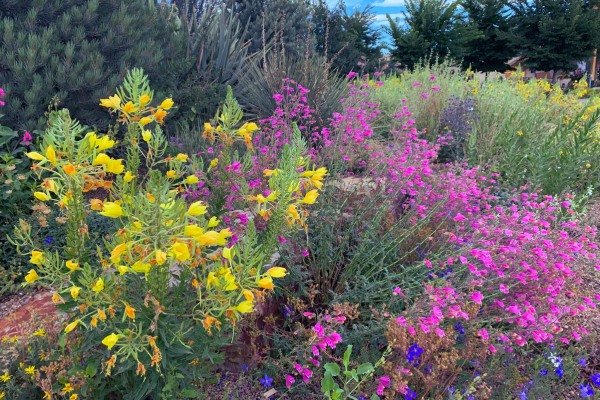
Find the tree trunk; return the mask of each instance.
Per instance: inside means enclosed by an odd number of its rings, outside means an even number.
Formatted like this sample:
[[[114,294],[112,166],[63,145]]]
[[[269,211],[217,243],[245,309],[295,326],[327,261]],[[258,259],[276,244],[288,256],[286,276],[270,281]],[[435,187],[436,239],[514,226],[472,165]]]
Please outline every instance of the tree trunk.
[[[556,84],[557,79],[559,74],[559,70],[556,69],[553,71],[552,82],[553,85]]]

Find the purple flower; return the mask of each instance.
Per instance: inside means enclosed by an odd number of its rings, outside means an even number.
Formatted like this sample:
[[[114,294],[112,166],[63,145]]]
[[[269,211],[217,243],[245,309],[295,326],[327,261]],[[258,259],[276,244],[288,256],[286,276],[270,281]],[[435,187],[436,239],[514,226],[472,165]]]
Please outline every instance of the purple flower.
[[[594,384],[596,385],[600,385],[600,373],[598,373],[596,374],[591,376],[591,378]]]
[[[591,388],[589,385],[586,385],[580,384],[579,390],[581,390],[581,397],[584,398],[592,397],[594,394],[593,390]]]
[[[581,367],[585,368],[586,366],[586,358],[581,358],[578,363]]]
[[[259,382],[263,384],[263,387],[270,387],[273,380],[271,377],[270,379],[266,373],[265,376],[265,377]]]
[[[405,399],[408,400],[415,400],[417,396],[417,393],[412,391],[410,388],[407,388],[407,392],[405,396]]]
[[[540,370],[540,374],[544,376],[547,376],[548,375],[548,371],[546,370]]]

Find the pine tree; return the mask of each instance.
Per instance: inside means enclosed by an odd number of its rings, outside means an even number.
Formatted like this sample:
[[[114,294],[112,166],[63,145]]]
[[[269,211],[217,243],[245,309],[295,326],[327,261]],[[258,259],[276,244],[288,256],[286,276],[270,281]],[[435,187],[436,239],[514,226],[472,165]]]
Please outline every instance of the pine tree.
[[[248,49],[250,54],[259,52],[263,50],[263,25],[265,45],[275,45],[276,35],[280,47],[283,40],[286,53],[298,55],[303,53],[306,48],[306,43],[309,26],[309,9],[303,0],[233,0],[231,9],[236,18],[247,28],[246,40],[250,42]]]
[[[449,55],[458,61],[467,54],[470,42],[482,36],[478,31],[476,25],[470,22],[464,10],[459,8],[459,3],[446,0],[406,0],[406,10],[403,14],[407,28],[401,28],[399,19],[392,19],[389,14],[386,15],[390,26],[384,28],[392,38],[393,42],[389,49],[393,59],[400,62],[403,68],[411,68],[422,59],[428,55],[433,54],[442,57]]]
[[[463,0],[461,4],[466,11],[470,20],[476,24],[479,31],[483,36],[470,42],[468,52],[464,57],[464,64],[478,71],[487,72],[495,71],[502,72],[506,71],[509,67],[507,61],[516,55],[516,51],[505,35],[510,29],[509,20],[508,0]]]
[[[164,63],[175,56],[171,52],[176,48],[170,30],[174,26],[168,21],[170,7],[160,7],[152,1],[142,0],[37,0],[33,1],[11,0],[0,0],[0,80],[6,93],[3,123],[14,129],[43,129],[45,125],[44,113],[55,97],[59,99],[61,106],[70,109],[73,117],[90,126],[106,127],[110,120],[109,115],[98,106],[100,99],[112,94],[129,69],[140,66],[151,78],[152,86],[160,88],[161,77],[160,70]]]
[[[375,16],[370,5],[361,10],[356,8],[353,13],[349,14],[346,6],[341,0],[331,11],[324,0],[318,0],[312,5],[314,33],[316,40],[316,52],[324,57],[326,50],[328,59],[333,60],[332,67],[341,73],[346,74],[353,70],[361,69],[357,65],[363,56],[370,61],[367,70],[371,72],[376,66],[376,62],[381,56],[381,47],[378,42],[382,34],[373,26]]]
[[[510,5],[512,12],[511,22],[512,28],[508,37],[521,55],[526,58],[524,65],[534,69],[545,71],[554,71],[553,82],[557,79],[559,71],[573,69],[575,61],[582,61],[592,56],[595,48],[600,47],[600,10],[594,9],[600,3],[596,0],[514,0]]]

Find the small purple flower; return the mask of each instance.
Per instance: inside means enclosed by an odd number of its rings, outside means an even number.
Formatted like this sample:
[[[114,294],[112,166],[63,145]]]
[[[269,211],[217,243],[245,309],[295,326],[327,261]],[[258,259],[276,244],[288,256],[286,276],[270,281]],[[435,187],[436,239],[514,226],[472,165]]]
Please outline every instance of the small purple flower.
[[[48,244],[50,244],[54,239],[50,237],[44,240],[44,242]]]
[[[263,387],[270,387],[273,380],[271,377],[270,379],[266,373],[265,376],[265,377],[259,382],[263,384]]]
[[[540,370],[540,374],[544,376],[547,376],[548,375],[548,371],[546,370]]]
[[[594,384],[600,386],[600,373],[598,373],[596,374],[591,376],[591,378]]]
[[[581,390],[581,397],[584,398],[592,397],[594,394],[593,390],[591,388],[589,385],[586,385],[580,384],[579,390]]]
[[[412,391],[410,388],[407,388],[407,392],[405,396],[405,399],[408,400],[415,400],[417,396],[417,393]]]
[[[578,363],[581,367],[585,368],[586,366],[586,358],[581,358]]]

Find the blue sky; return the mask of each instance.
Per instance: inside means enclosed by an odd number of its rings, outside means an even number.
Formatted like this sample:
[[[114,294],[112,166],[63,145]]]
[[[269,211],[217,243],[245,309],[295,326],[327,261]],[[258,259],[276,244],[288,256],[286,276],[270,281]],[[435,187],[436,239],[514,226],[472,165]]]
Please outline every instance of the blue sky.
[[[401,12],[405,10],[404,6],[405,2],[404,0],[376,0],[372,1],[360,0],[346,0],[345,2],[349,12],[357,6],[363,9],[366,5],[370,4],[374,6],[373,11],[377,16],[377,20],[376,24],[379,26],[385,25],[389,25],[386,16],[387,12],[392,18],[399,17],[402,22],[403,17]],[[328,0],[328,4],[332,6],[338,2],[334,0]],[[383,40],[387,41],[388,36],[384,34]]]

